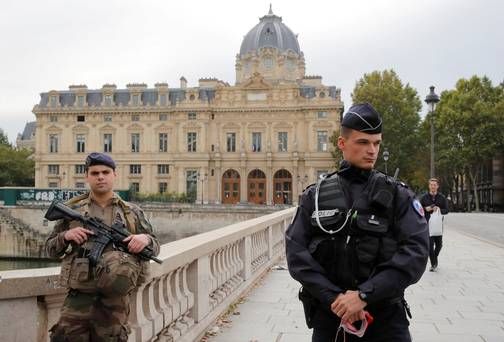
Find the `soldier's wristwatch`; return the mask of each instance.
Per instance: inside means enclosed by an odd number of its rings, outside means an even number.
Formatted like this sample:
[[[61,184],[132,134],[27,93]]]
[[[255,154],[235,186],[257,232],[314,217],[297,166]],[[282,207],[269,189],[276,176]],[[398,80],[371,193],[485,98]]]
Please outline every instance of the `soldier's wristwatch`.
[[[367,297],[368,297],[366,293],[360,290],[359,289],[358,294],[359,298],[363,301],[367,303]]]

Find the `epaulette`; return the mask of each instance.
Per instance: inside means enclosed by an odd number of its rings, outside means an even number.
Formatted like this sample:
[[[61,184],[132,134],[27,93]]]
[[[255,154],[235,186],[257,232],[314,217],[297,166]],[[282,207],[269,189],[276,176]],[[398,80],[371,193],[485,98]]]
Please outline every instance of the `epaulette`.
[[[87,200],[89,196],[89,192],[76,196],[72,197],[72,198],[65,202],[66,205],[75,210],[85,205],[86,203],[87,202],[82,202],[80,201]]]
[[[316,185],[316,183],[314,183],[309,185],[301,192],[303,193],[305,192]]]

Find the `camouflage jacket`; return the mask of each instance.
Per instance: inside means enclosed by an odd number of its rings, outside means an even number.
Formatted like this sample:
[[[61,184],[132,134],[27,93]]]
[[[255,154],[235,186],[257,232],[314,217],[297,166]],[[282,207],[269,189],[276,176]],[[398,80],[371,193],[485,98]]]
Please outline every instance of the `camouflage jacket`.
[[[79,249],[77,245],[71,244],[64,239],[64,235],[67,230],[76,227],[83,225],[77,221],[60,220],[55,225],[53,230],[47,239],[45,244],[46,252],[50,257],[62,259],[60,282],[62,286],[68,287],[72,269]],[[159,243],[153,232],[153,228],[145,216],[142,210],[136,205],[122,200],[118,195],[114,194],[111,205],[112,207],[112,217],[116,220],[122,221],[131,233],[138,234],[148,234],[151,239],[150,246],[156,256],[159,253],[160,247]],[[89,193],[70,200],[66,204],[72,208],[84,214],[88,212],[92,201]],[[91,269],[89,282],[82,284],[82,288],[91,290],[94,286],[92,273]],[[147,273],[148,262],[142,262],[143,266],[143,278]],[[89,241],[80,246],[85,248],[89,248]]]

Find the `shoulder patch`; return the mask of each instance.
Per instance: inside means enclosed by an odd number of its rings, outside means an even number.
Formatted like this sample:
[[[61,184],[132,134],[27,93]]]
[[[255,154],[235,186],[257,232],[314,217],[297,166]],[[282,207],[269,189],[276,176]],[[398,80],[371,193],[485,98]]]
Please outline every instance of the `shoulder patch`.
[[[424,217],[425,215],[423,207],[420,202],[416,199],[414,199],[412,203],[412,205],[415,211],[420,217]]]

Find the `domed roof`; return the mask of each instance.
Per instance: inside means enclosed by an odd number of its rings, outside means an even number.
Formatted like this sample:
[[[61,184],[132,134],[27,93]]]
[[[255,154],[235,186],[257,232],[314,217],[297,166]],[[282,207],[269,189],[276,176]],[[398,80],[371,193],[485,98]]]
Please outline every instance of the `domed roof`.
[[[301,55],[297,37],[286,25],[282,23],[282,18],[273,14],[272,10],[270,5],[269,13],[261,18],[259,23],[247,33],[241,45],[240,52],[242,56],[251,51],[256,51],[263,47],[271,47],[276,48],[283,52],[289,50]]]

